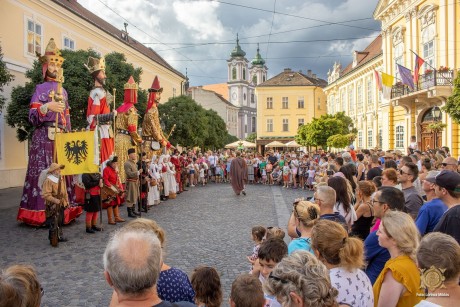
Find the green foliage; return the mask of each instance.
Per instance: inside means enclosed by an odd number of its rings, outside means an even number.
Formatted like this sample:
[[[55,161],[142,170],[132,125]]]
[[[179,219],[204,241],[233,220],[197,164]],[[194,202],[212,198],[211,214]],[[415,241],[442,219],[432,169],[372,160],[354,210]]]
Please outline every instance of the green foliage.
[[[460,73],[456,78],[454,84],[453,94],[449,97],[448,98],[446,104],[442,109],[444,111],[449,114],[452,119],[457,123],[460,123]]]
[[[62,50],[62,54],[65,60],[63,64],[64,74],[64,79],[63,88],[68,92],[72,130],[79,130],[87,127],[86,114],[89,93],[94,84],[93,79],[83,64],[87,63],[88,56],[97,57],[96,53],[91,50],[87,51],[81,50],[74,51],[66,50]],[[8,105],[6,119],[9,126],[17,129],[17,137],[19,141],[24,141],[31,138],[33,133],[34,128],[28,121],[29,104],[36,85],[43,82],[42,73],[42,65],[35,61],[32,69],[26,72],[26,77],[31,80],[23,86],[18,86],[13,89],[12,96],[12,102]],[[116,87],[116,103],[117,107],[123,103],[123,87],[131,75],[134,77],[135,81],[139,83],[142,72],[142,68],[136,68],[131,64],[126,62],[126,57],[122,54],[114,52],[106,55],[106,72],[107,78],[105,87],[108,92],[113,93],[112,89]],[[147,93],[145,90],[139,89],[138,94],[138,104],[136,105],[142,117],[146,109]]]
[[[206,110],[201,106],[197,104],[194,100],[187,96],[181,96],[170,99],[167,103],[158,105],[160,116],[160,120],[165,124],[165,134],[168,134],[175,123],[176,127],[169,141],[174,145],[178,144],[182,146],[189,147],[199,146],[201,148],[222,148],[226,143],[232,137],[228,135],[225,123],[221,117],[213,110]]]
[[[249,142],[255,143],[253,142],[255,142],[257,138],[257,134],[255,133],[251,133],[245,140]]]
[[[346,116],[344,112],[339,112],[333,115],[327,114],[328,115],[323,115],[319,118],[315,118],[308,124],[300,126],[295,139],[300,145],[307,146],[316,146],[327,147],[329,137],[336,135],[346,135],[350,133],[356,133],[356,128],[349,129],[353,122],[350,117]]]
[[[342,135],[342,134],[331,135],[327,140],[327,145],[328,147],[339,148],[343,148],[349,145],[350,145],[351,141],[355,138],[355,135],[353,134]]]
[[[1,45],[0,47],[0,114],[2,114],[2,111],[6,100],[1,93],[3,93],[3,87],[13,81],[14,77],[9,71],[6,66],[6,65],[3,60],[3,55]]]

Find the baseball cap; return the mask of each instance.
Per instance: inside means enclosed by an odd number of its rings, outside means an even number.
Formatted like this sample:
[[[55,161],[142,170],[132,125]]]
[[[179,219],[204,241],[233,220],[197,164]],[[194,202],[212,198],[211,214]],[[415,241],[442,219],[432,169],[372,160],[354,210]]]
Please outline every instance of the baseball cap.
[[[436,176],[440,174],[442,172],[433,170],[431,171],[429,171],[425,179],[427,181],[431,183],[436,183]]]
[[[460,174],[457,174],[459,173],[453,171],[443,170],[436,176],[435,180],[435,184],[439,186],[440,187],[447,189],[445,190],[460,192]]]

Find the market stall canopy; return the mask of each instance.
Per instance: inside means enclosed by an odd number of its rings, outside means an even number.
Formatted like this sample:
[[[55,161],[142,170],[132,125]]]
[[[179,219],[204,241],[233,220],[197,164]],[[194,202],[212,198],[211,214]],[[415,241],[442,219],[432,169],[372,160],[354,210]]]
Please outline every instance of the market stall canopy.
[[[283,147],[287,146],[285,144],[278,141],[274,141],[272,142],[271,142],[265,145],[265,147],[274,147],[272,148],[279,147]]]
[[[291,141],[285,144],[284,146],[287,147],[292,148],[296,148],[303,147],[294,140],[292,141]]]
[[[255,148],[257,144],[243,140],[240,140],[226,145],[225,144],[225,148],[227,148],[232,149],[237,148],[241,146],[245,148]]]

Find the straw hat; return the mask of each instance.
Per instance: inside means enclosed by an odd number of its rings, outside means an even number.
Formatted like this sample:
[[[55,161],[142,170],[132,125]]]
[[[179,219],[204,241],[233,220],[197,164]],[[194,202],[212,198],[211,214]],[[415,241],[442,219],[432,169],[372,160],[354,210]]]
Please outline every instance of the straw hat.
[[[48,173],[51,173],[58,169],[64,169],[65,167],[65,166],[60,164],[54,163],[52,163],[49,168],[48,171]]]

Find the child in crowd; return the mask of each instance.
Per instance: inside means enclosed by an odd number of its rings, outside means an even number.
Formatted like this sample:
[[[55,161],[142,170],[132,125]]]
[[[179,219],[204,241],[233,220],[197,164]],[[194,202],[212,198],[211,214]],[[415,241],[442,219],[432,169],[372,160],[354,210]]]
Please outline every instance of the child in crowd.
[[[312,164],[307,172],[308,173],[307,186],[307,187],[310,191],[313,190],[313,183],[315,180],[316,171],[315,170],[313,165]]]
[[[254,266],[252,273],[253,275],[258,276],[262,284],[269,278],[271,272],[274,268],[287,254],[287,247],[286,243],[282,240],[277,238],[272,238],[264,241],[260,246],[258,256],[258,261]],[[264,305],[267,307],[281,307],[281,305],[274,296],[270,296],[265,293],[266,304]]]
[[[284,188],[289,188],[290,174],[291,171],[289,165],[286,163],[283,167],[282,173],[283,171],[283,176]]]
[[[228,158],[226,164],[226,182],[230,182],[231,181],[230,178],[230,174],[231,160],[232,159]]]
[[[259,168],[261,175],[262,178],[261,183],[266,184],[267,178],[266,167],[267,163],[265,157],[261,157],[259,165]]]
[[[222,182],[226,183],[227,181],[226,177],[227,177],[226,165],[226,161],[224,160],[222,160],[221,165],[221,176]]]
[[[273,172],[272,173],[271,177],[273,182],[273,184],[279,185],[281,184],[282,172],[279,167],[280,166],[276,166]]]
[[[273,179],[271,175],[272,175],[273,167],[272,163],[267,158],[266,172],[267,174],[268,184],[271,185],[273,184]]]
[[[187,166],[187,170],[188,168],[190,178],[189,183],[191,187],[193,187],[195,186],[194,181],[195,183],[194,177],[195,179],[195,164],[193,160],[192,159],[188,165]]]
[[[253,252],[252,255],[247,257],[247,258],[253,266],[255,262],[258,258],[258,253],[260,245],[265,237],[266,231],[265,227],[261,226],[254,226],[252,229],[252,240],[253,240],[255,244],[253,248]]]
[[[215,172],[216,180],[215,178],[216,182],[217,183],[221,183],[222,176],[221,176],[222,174],[221,173],[222,169],[221,164],[221,160],[219,160],[216,166]]]
[[[285,233],[282,229],[278,227],[274,227],[270,226],[271,227],[267,227],[266,235],[265,236],[265,240],[267,240],[271,238],[277,238],[283,240],[284,240],[285,234]]]
[[[222,303],[223,298],[220,278],[218,272],[214,268],[210,267],[203,266],[195,269],[193,275],[192,273],[191,282],[192,286],[195,292],[195,304],[199,307],[220,307]]]
[[[206,170],[205,163],[202,163],[200,169],[199,173],[200,179],[200,181],[202,184],[204,186],[206,182],[205,173]]]
[[[262,289],[262,285],[258,279],[254,276],[250,274],[242,274],[237,277],[232,284],[231,292],[230,297],[230,307],[265,307],[265,301],[264,294]]]

